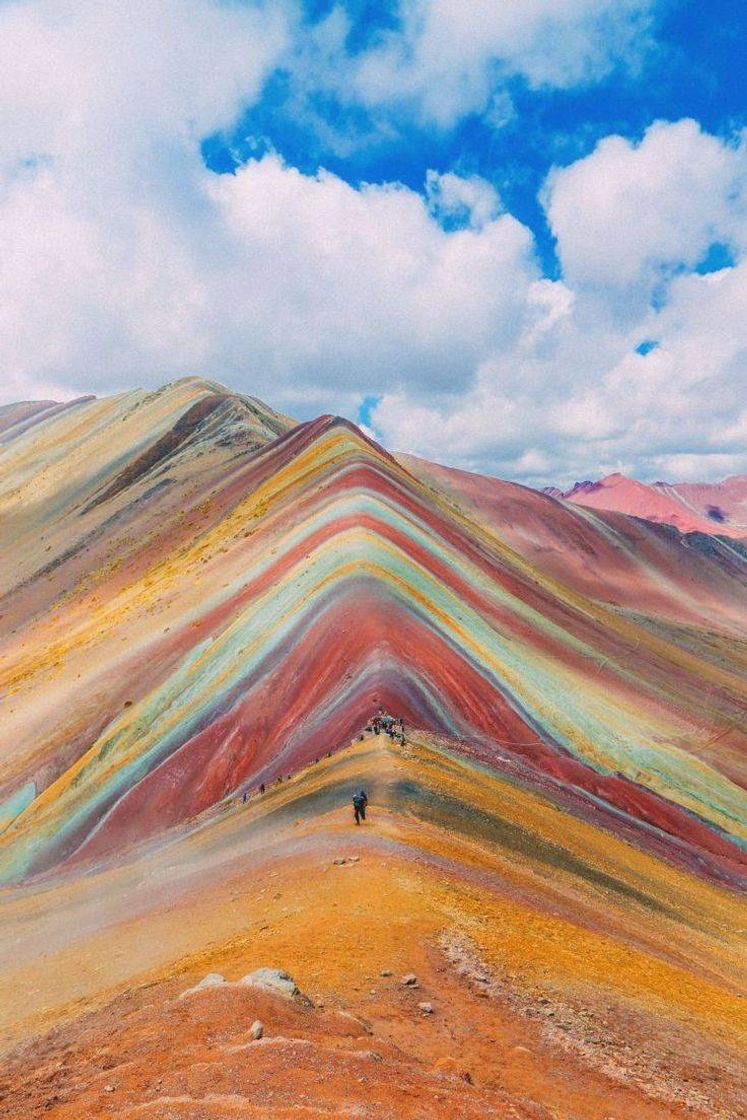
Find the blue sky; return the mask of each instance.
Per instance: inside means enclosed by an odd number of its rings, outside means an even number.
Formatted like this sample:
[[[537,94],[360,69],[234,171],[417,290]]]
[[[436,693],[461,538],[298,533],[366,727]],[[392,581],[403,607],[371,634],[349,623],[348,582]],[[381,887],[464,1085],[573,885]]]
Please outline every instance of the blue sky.
[[[345,105],[339,97],[314,94],[314,107],[331,129],[351,130],[359,139],[350,152],[341,155],[319,130],[314,119],[299,120],[294,107],[294,84],[289,69],[279,68],[271,76],[258,103],[250,108],[232,130],[205,138],[202,152],[207,166],[218,173],[230,173],[246,160],[272,147],[290,164],[314,175],[322,166],[352,184],[398,181],[420,191],[429,169],[479,175],[494,184],[509,211],[534,231],[545,275],[557,278],[559,270],[554,243],[537,196],[552,165],[570,163],[590,153],[601,138],[613,133],[639,140],[653,120],[696,119],[708,132],[726,137],[747,124],[747,11],[738,0],[709,0],[709,4],[682,0],[667,0],[651,8],[649,31],[651,38],[634,71],[619,65],[603,80],[566,89],[532,88],[519,74],[504,83],[516,113],[501,129],[493,127],[483,112],[471,112],[450,128],[434,129],[395,112],[393,135],[377,134],[375,115],[358,106]],[[349,0],[343,5],[353,22],[347,44],[353,54],[371,45],[382,30],[397,28],[397,1]],[[335,0],[311,0],[305,4],[305,20],[312,27],[332,12]]]
[[[0,145],[0,230],[4,245],[0,307],[0,393],[3,399],[110,392],[196,374],[256,395],[303,419],[332,410],[359,420],[387,446],[537,485],[622,470],[641,478],[710,479],[747,471],[747,10],[735,0],[469,0],[135,0],[115,6],[92,0],[0,0],[0,96],[5,110]]]

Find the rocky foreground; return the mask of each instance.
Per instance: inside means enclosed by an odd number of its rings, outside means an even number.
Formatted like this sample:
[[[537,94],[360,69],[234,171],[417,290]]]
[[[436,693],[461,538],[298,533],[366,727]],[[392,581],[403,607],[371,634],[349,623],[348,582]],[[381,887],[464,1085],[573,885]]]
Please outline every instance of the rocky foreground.
[[[516,776],[497,774],[448,743],[419,735],[404,746],[370,734],[264,793],[216,807],[187,832],[144,845],[116,866],[93,867],[5,896],[2,915],[16,936],[2,959],[3,1116],[151,1116],[160,1118],[277,1117],[514,1117],[593,1120],[686,1117],[696,1120],[739,1117],[744,1033],[742,904],[728,892],[677,869],[599,827],[567,818],[551,796],[540,796]],[[366,825],[355,829],[347,800],[362,783],[368,786],[370,809]],[[293,980],[269,987],[239,982],[262,969],[281,969]]]

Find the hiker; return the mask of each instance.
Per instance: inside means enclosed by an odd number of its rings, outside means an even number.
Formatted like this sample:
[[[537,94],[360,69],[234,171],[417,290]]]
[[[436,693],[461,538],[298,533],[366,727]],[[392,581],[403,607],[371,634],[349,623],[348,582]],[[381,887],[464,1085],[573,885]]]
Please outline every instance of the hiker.
[[[360,825],[361,820],[365,820],[368,799],[364,790],[362,790],[353,796],[353,800],[354,816],[356,825]]]
[[[242,804],[246,804],[248,800],[248,791],[244,790],[242,797]]]
[[[265,786],[263,782],[261,785],[260,783],[259,791],[261,795],[265,793]]]

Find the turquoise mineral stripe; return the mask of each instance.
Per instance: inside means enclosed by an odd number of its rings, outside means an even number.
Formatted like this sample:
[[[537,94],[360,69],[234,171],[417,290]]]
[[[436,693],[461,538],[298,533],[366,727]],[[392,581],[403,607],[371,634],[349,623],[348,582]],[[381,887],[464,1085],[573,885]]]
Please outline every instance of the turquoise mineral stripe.
[[[34,781],[29,781],[0,803],[0,834],[32,803],[36,795],[36,787]]]

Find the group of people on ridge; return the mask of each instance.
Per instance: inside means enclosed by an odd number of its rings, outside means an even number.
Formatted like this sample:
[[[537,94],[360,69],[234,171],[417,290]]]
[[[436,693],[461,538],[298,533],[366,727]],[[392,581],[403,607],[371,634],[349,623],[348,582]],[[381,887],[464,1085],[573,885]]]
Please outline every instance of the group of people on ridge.
[[[379,708],[376,714],[364,730],[379,736],[382,732],[389,735],[392,740],[398,741],[401,745],[405,745],[405,725],[402,717],[394,717],[386,713],[383,709]],[[366,819],[366,809],[368,805],[368,799],[364,789],[362,789],[353,796],[353,811],[356,825],[360,825],[361,821]],[[359,737],[363,739],[363,734]]]
[[[398,741],[401,745],[405,745],[405,725],[402,717],[393,717],[379,708],[376,714],[364,730],[379,736],[382,732],[394,740]],[[365,790],[361,789],[353,795],[353,810],[356,826],[366,819],[366,809],[368,805],[368,799]],[[245,804],[249,799],[249,789],[244,789],[241,800]],[[263,782],[257,790],[260,795],[265,794],[265,786]],[[276,784],[282,783],[283,779],[281,775],[276,778]],[[320,759],[316,758],[314,762],[318,763]],[[331,752],[328,752],[327,757],[331,757]],[[291,775],[287,775],[290,781]],[[359,737],[363,739],[363,734]]]
[[[366,730],[378,735],[382,732],[389,735],[391,739],[399,741],[403,746],[405,743],[405,729],[404,720],[400,717],[394,717],[385,713],[381,708],[376,715],[366,728]]]

